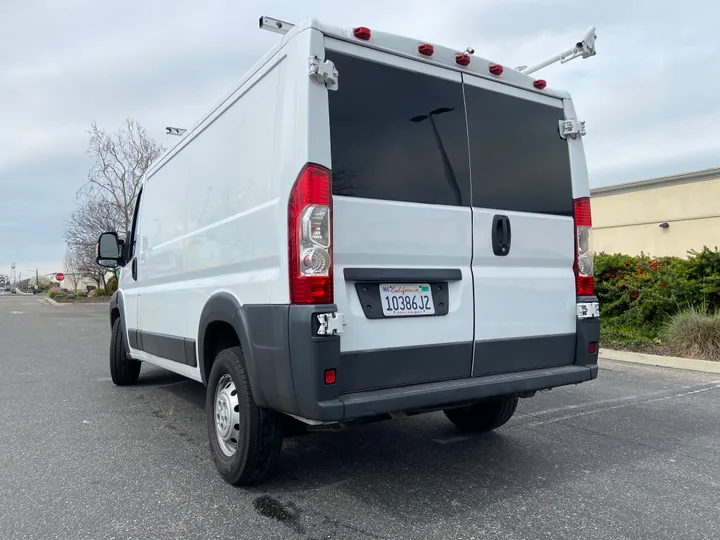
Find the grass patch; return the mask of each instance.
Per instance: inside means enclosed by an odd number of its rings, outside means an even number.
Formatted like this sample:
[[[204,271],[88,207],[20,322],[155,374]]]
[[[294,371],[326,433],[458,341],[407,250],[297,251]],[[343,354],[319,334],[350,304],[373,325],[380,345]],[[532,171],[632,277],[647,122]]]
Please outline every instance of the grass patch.
[[[712,312],[707,310],[692,307],[686,309],[671,317],[663,332],[663,341],[672,353],[678,356],[707,360],[720,361],[720,312]]]

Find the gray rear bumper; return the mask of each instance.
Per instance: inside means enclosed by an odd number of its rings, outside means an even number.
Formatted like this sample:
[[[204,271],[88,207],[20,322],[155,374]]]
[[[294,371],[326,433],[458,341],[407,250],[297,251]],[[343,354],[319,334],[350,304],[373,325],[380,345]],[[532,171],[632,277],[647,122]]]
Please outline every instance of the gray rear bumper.
[[[350,419],[391,412],[410,411],[437,408],[465,402],[470,402],[491,397],[518,394],[585,382],[596,378],[598,369],[597,365],[587,366],[578,366],[572,365],[552,368],[461,379],[349,394],[340,397],[346,419]]]
[[[470,375],[472,343],[439,345],[423,348],[369,351],[359,359],[355,353],[341,354],[339,336],[318,336],[317,314],[335,312],[336,306],[247,305],[240,308],[236,317],[242,332],[241,339],[254,398],[258,405],[308,419],[327,422],[346,421],[385,413],[440,409],[450,406],[496,396],[513,395],[590,381],[597,376],[597,345],[593,353],[588,353],[588,343],[599,341],[599,319],[578,322],[577,332],[564,337],[558,348],[546,348],[544,365],[538,365],[537,358],[541,351],[529,351],[525,345],[518,345],[515,350],[502,350],[507,368],[501,372]],[[324,384],[324,372],[328,369],[337,369],[337,384]],[[381,381],[374,377],[374,386],[362,384],[371,379],[359,370],[359,365],[383,377]],[[402,377],[407,372],[418,372],[423,378],[412,381]],[[457,359],[459,355],[467,361],[464,373],[459,372]],[[553,365],[553,354],[557,355],[558,361]],[[446,371],[439,370],[438,365],[447,367]]]

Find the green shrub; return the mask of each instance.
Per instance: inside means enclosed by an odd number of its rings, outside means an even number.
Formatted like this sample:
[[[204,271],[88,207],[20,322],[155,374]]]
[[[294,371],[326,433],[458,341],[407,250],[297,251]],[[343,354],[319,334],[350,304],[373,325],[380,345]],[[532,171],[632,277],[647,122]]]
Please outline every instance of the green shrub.
[[[704,308],[691,307],[684,310],[671,317],[663,332],[663,341],[674,355],[699,359],[720,361],[720,312],[712,312]]]
[[[48,293],[48,297],[51,299],[54,299],[56,297],[57,293],[57,291],[51,291]]]
[[[93,289],[89,294],[90,297],[100,297],[105,295],[104,291],[101,289]]]
[[[612,255],[601,253],[596,256],[595,265],[596,292],[601,304],[603,340],[606,346],[616,342],[638,347],[655,342],[661,337],[667,323],[673,315],[693,307],[705,306],[714,312],[720,309],[720,251],[706,248],[699,252],[691,251],[686,259],[675,257],[652,258],[644,255],[634,257],[618,254]]]
[[[82,298],[86,298],[88,297],[88,293],[85,291],[79,291],[77,294],[78,297]]]
[[[106,288],[108,294],[112,294],[117,291],[118,286],[118,282],[117,277],[113,276],[108,280]]]

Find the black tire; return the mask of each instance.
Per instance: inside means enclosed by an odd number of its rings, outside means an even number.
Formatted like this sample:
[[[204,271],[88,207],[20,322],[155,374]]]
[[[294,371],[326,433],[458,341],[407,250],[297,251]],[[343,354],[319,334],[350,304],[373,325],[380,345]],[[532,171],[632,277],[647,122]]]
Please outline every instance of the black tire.
[[[256,484],[274,472],[278,464],[284,436],[283,427],[283,419],[279,413],[259,407],[255,403],[251,390],[241,347],[233,347],[221,351],[215,359],[208,381],[206,404],[206,412],[209,444],[214,463],[221,477],[230,484],[240,486]],[[231,399],[226,410],[215,403]],[[227,433],[222,433],[223,425],[227,426]],[[219,415],[226,411],[225,420]],[[228,387],[228,375],[232,384]],[[234,388],[234,394],[227,389]],[[237,416],[232,416],[231,408]],[[220,383],[225,390],[221,390]]]
[[[444,412],[448,419],[462,431],[474,433],[483,433],[500,427],[509,421],[517,408],[518,400],[517,396],[512,398],[503,398],[495,400],[479,402],[465,407],[445,410]]]
[[[125,386],[135,384],[138,379],[142,363],[129,357],[125,346],[124,333],[124,329],[120,318],[118,317],[113,324],[109,358],[111,376],[113,383],[119,386]]]

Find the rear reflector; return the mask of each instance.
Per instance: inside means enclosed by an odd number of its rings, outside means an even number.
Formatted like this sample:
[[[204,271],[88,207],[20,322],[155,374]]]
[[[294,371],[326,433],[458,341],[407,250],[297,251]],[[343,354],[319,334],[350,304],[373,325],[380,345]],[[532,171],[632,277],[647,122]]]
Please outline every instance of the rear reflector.
[[[433,55],[434,53],[434,46],[430,44],[422,44],[418,46],[418,51],[421,55],[428,56],[428,57]]]
[[[371,31],[369,28],[365,27],[356,27],[358,28],[354,28],[353,33],[356,38],[364,40],[369,40],[371,37]]]
[[[502,65],[494,64],[490,64],[489,67],[489,72],[494,75],[498,76],[502,74],[504,70]]]
[[[589,342],[588,351],[591,354],[595,354],[593,353],[597,352],[597,342]]]
[[[592,225],[590,199],[587,197],[574,200],[573,209],[573,214],[576,232],[576,242],[575,246],[576,256],[575,264],[576,286],[576,292],[577,296],[594,296],[594,254],[592,246],[592,234],[591,236]]]
[[[336,369],[328,369],[324,371],[324,376],[325,384],[327,385],[331,385],[336,383]]]
[[[544,80],[536,80],[535,82],[534,80],[533,86],[537,89],[538,89],[542,90],[546,88],[547,84],[548,83]]]
[[[333,304],[332,207],[330,170],[315,164],[307,164],[301,171],[291,192],[288,204],[288,222],[290,303],[295,304]]]
[[[457,53],[456,56],[456,63],[463,66],[468,66],[470,63],[470,55],[467,53]]]

